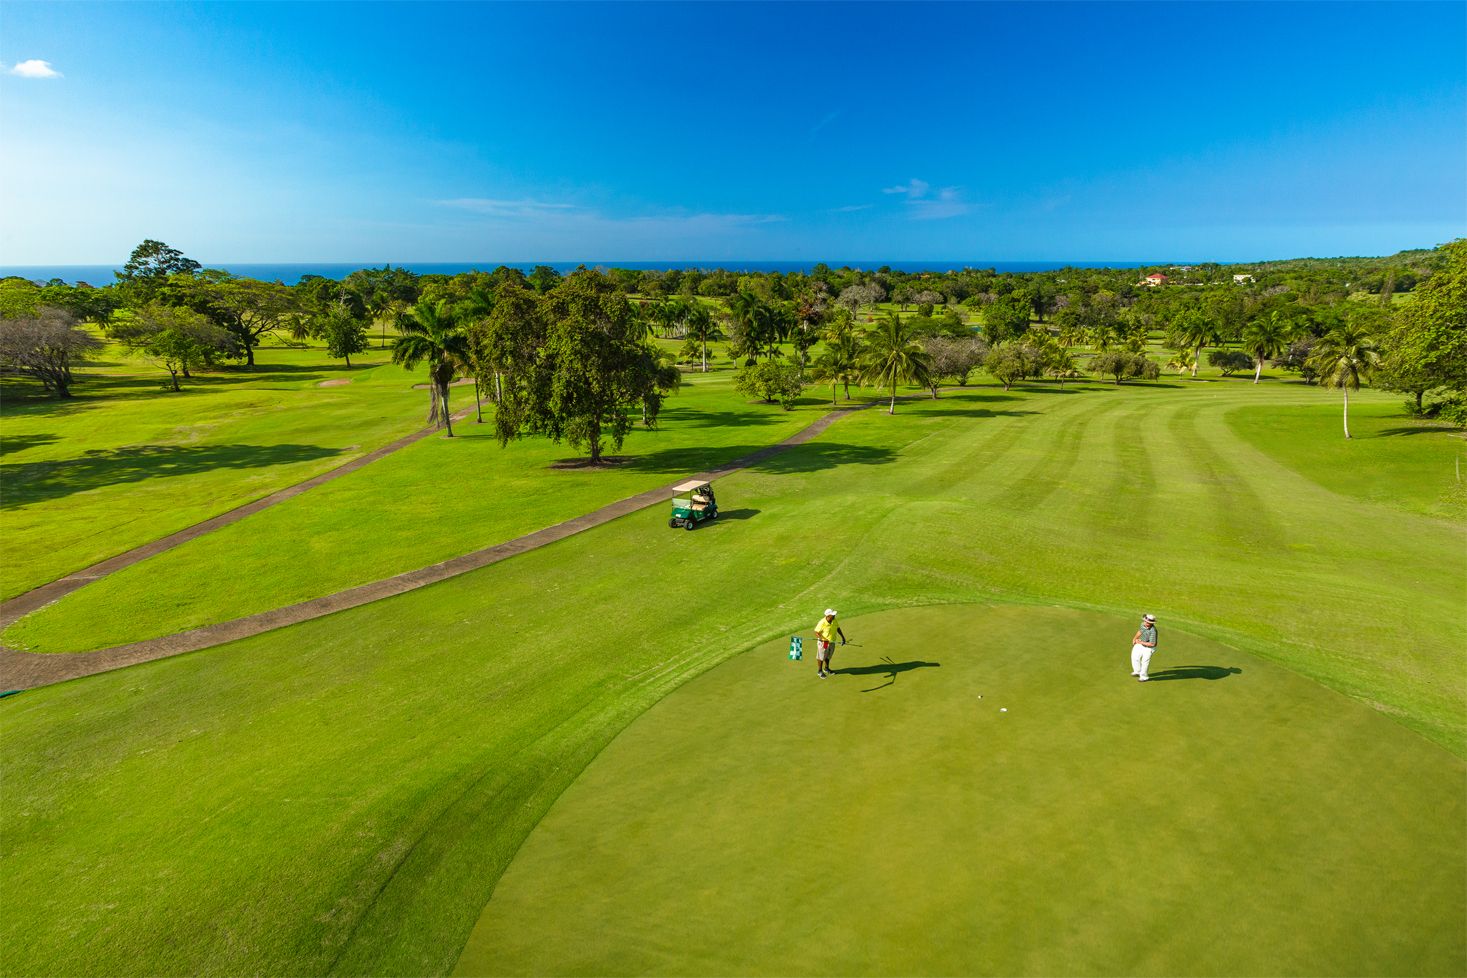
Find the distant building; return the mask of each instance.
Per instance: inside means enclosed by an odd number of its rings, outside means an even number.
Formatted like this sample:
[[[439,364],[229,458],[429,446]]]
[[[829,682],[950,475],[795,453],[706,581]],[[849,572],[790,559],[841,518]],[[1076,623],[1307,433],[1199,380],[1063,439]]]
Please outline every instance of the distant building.
[[[1142,283],[1149,287],[1157,287],[1166,283],[1168,278],[1165,274],[1159,273],[1152,273],[1144,278]]]
[[[1235,284],[1251,284],[1256,280],[1252,274],[1242,273],[1240,274],[1234,274],[1232,277]]]

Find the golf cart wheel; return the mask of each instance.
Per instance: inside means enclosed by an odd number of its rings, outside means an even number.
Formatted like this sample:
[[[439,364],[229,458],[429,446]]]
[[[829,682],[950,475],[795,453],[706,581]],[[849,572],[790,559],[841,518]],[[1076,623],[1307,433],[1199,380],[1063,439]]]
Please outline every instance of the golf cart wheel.
[[[677,528],[681,525],[681,521],[675,517],[670,519],[668,524],[670,528]]]
[[[689,531],[693,530],[695,525],[694,521],[690,519],[683,523],[684,529]]]

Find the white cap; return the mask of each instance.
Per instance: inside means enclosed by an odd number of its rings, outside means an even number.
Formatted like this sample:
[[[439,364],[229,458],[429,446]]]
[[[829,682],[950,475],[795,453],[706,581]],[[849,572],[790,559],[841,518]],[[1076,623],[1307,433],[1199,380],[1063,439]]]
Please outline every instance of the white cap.
[[[837,611],[831,608],[827,608],[824,613],[825,616],[837,616]]]
[[[1143,620],[1151,622],[1155,621],[1155,617],[1150,614],[1143,614]]]

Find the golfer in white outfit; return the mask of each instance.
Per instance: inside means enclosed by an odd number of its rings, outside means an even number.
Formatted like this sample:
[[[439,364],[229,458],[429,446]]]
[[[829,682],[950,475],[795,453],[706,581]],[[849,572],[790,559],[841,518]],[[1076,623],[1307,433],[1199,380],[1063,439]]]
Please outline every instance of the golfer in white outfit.
[[[1140,682],[1148,681],[1148,666],[1157,643],[1157,633],[1154,616],[1147,614],[1143,618],[1141,624],[1133,638],[1133,645],[1131,653],[1132,675],[1137,677]]]

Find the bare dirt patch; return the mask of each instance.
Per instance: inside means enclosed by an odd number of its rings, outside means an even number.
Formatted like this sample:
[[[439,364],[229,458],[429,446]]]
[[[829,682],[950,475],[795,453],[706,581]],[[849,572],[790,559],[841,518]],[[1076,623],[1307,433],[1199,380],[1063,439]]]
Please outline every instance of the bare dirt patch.
[[[345,378],[331,379],[318,382],[317,387],[331,387],[342,386],[352,383],[351,379]]]

